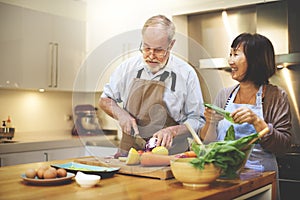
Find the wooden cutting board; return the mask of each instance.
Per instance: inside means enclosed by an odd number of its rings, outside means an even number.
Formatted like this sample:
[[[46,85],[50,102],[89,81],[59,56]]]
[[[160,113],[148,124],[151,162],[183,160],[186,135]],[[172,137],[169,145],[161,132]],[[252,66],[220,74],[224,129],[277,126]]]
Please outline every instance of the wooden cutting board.
[[[75,159],[74,162],[91,165],[97,166],[114,167],[120,167],[119,174],[123,174],[139,176],[154,178],[157,178],[163,180],[169,179],[174,177],[171,170],[170,166],[157,166],[153,167],[153,166],[149,167],[145,167],[140,165],[126,165],[126,163],[121,161],[118,159],[111,158],[91,157],[87,157],[85,158]]]

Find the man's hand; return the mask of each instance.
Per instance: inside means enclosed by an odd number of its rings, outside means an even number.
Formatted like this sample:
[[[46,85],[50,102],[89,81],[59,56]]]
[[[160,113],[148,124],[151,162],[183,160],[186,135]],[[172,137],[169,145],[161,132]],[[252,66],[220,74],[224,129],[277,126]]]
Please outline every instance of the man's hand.
[[[156,145],[159,146],[165,146],[166,148],[170,148],[172,145],[173,139],[176,134],[175,128],[174,130],[172,127],[168,127],[166,128],[165,128],[159,131],[154,134],[153,133],[153,137],[155,137],[157,138],[157,142]]]
[[[118,120],[120,126],[123,132],[130,135],[132,130],[134,131],[134,134],[139,134],[139,133],[136,121],[130,114],[119,106],[115,101],[110,98],[100,98],[99,103],[100,109],[101,107],[103,111],[113,118],[117,120]]]
[[[134,135],[139,134],[139,132],[137,124],[135,118],[132,117],[129,113],[124,110],[122,111],[124,112],[118,113],[117,119],[118,117],[119,124],[123,132],[129,135],[134,134]],[[133,133],[131,132],[134,131]]]

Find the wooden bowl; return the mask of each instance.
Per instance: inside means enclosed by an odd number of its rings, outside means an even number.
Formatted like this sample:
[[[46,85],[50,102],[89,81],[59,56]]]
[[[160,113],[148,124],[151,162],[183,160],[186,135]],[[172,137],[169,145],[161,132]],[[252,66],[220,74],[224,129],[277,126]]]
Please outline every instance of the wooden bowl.
[[[179,158],[175,160],[171,160],[170,164],[172,172],[174,176],[178,181],[182,182],[183,185],[189,187],[206,188],[219,177],[221,173],[221,169],[217,167],[212,164],[206,164],[203,170],[194,167],[194,166],[189,162],[195,158]]]

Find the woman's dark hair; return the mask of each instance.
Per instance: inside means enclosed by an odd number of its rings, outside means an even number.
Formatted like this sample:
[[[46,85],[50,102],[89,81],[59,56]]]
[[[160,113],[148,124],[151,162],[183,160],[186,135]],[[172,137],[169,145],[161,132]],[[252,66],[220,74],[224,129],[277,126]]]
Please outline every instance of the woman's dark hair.
[[[244,53],[247,61],[248,67],[246,74],[243,81],[250,80],[248,81],[253,81],[255,85],[260,86],[260,85],[269,83],[269,79],[276,71],[274,49],[272,44],[269,39],[262,35],[256,33],[254,34],[246,33],[242,33],[234,39],[232,43],[231,48],[236,49],[242,45],[243,47]]]

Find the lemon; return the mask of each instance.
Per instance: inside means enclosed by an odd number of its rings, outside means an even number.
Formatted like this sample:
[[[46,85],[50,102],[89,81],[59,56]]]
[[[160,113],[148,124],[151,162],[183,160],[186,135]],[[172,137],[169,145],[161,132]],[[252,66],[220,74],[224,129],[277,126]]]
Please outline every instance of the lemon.
[[[168,155],[169,155],[169,152],[167,148],[163,146],[158,146],[154,148],[153,147],[152,152],[153,154]]]
[[[131,148],[128,153],[127,159],[126,160],[126,164],[129,165],[135,165],[140,164],[140,155],[136,149],[135,148]]]
[[[119,159],[118,157],[119,161],[124,162],[126,162],[127,158],[128,157],[119,157]]]

